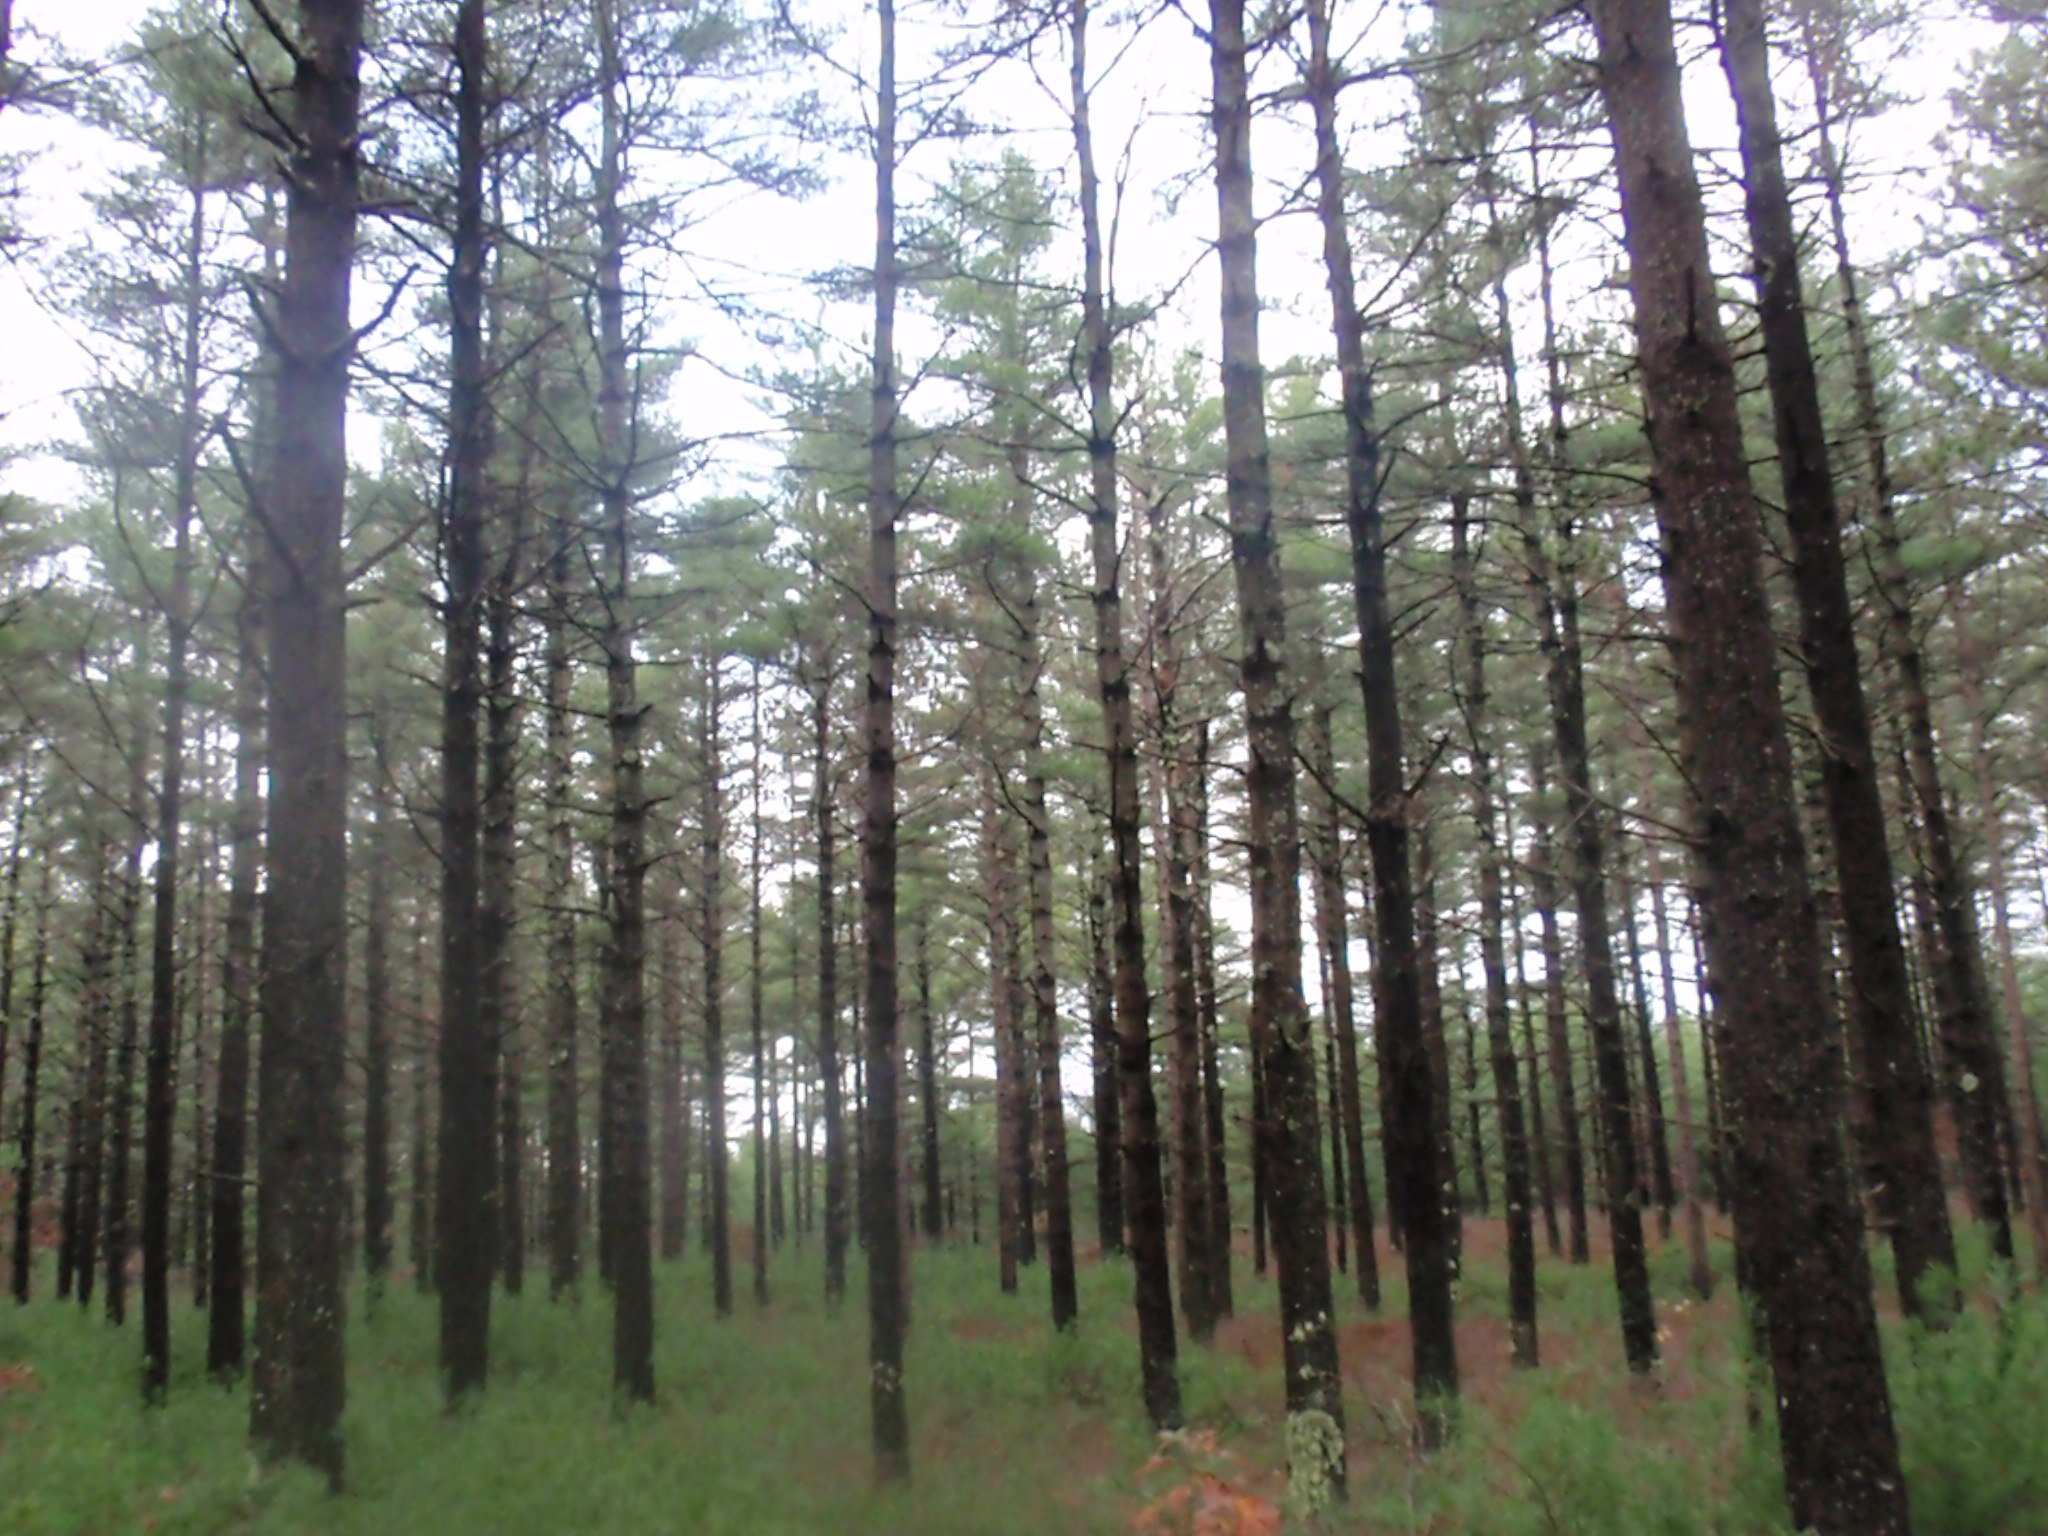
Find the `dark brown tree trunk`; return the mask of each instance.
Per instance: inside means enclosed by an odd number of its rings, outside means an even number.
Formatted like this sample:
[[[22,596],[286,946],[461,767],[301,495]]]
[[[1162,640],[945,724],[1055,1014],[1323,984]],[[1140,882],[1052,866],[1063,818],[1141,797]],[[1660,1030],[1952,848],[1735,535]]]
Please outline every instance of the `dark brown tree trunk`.
[[[373,815],[367,838],[367,882],[364,947],[364,1012],[365,1016],[362,1226],[363,1251],[369,1304],[374,1305],[383,1293],[393,1258],[393,1200],[391,1157],[391,1109],[393,1046],[389,1000],[390,862],[394,854],[391,835],[394,789],[380,719],[372,718]]]
[[[277,306],[277,432],[267,494],[266,611],[295,615],[268,632],[269,736],[268,881],[263,897],[258,1162],[258,1367],[252,1401],[252,1435],[265,1459],[306,1462],[339,1488],[343,1475],[346,1176],[346,652],[342,535],[347,486],[345,423],[353,342],[349,303],[357,221],[359,66],[365,6],[361,0],[301,0],[294,82],[288,98],[297,136],[287,179],[286,266]]]
[[[139,719],[133,750],[137,754],[128,809],[129,843],[120,883],[119,1022],[109,1111],[110,1115],[104,1199],[101,1208],[104,1229],[101,1257],[105,1269],[103,1302],[108,1320],[116,1326],[125,1324],[129,1260],[133,1249],[130,1221],[134,1107],[141,1024],[137,991],[139,930],[142,889],[142,851],[146,833],[148,788],[143,769],[143,734]],[[148,1382],[149,1366],[145,1359],[145,1404],[155,1400]]]
[[[1099,1250],[1104,1257],[1124,1252],[1120,1110],[1113,974],[1108,939],[1110,901],[1107,878],[1099,847],[1091,849],[1089,886],[1086,915],[1090,959],[1089,982],[1090,1033],[1096,1163],[1096,1203]]]
[[[107,1117],[110,1108],[109,1067],[111,1050],[112,918],[109,910],[110,878],[103,867],[107,848],[99,846],[89,898],[92,910],[83,960],[78,1030],[84,1061],[80,1175],[73,1244],[76,1273],[75,1297],[81,1308],[89,1305],[97,1287],[104,1186],[106,1181]]]
[[[1618,817],[1615,833],[1617,901],[1623,920],[1636,1026],[1635,1052],[1642,1082],[1638,1142],[1647,1155],[1639,1159],[1639,1187],[1657,1204],[1660,1240],[1669,1240],[1672,1230],[1672,1212],[1676,1199],[1673,1185],[1661,1075],[1655,1052],[1645,971],[1642,960],[1632,865]],[[1647,1168],[1647,1181],[1640,1177]]]
[[[153,873],[151,994],[145,1088],[144,1175],[142,1196],[144,1399],[158,1405],[167,1398],[170,1364],[169,1267],[177,1015],[177,901],[181,848],[193,567],[192,524],[197,514],[199,456],[204,434],[202,348],[206,303],[207,192],[203,174],[208,146],[204,120],[196,130],[185,261],[182,339],[180,450],[175,468],[172,570],[165,598],[166,649],[160,775],[157,798],[157,858]]]
[[[706,660],[699,738],[702,748],[698,893],[700,902],[699,931],[703,985],[704,1093],[706,1125],[706,1161],[707,1239],[711,1259],[715,1312],[722,1317],[730,1314],[733,1303],[731,1267],[730,1160],[727,1143],[726,1051],[724,1029],[724,842],[723,765],[719,736],[722,696],[720,659],[710,655]]]
[[[1520,1057],[1527,1071],[1531,1155],[1538,1199],[1543,1213],[1547,1248],[1554,1258],[1563,1255],[1562,1231],[1558,1218],[1552,1150],[1546,1122],[1539,1053],[1536,1041],[1531,983],[1528,978],[1519,880],[1511,874],[1506,887],[1507,929],[1512,936],[1516,1002],[1521,1038]],[[1511,871],[1515,838],[1511,823],[1512,797],[1506,797],[1501,805],[1501,845],[1509,853]]]
[[[1176,622],[1178,600],[1167,569],[1164,500],[1155,500],[1147,510],[1145,547],[1150,588],[1147,649],[1159,762],[1151,783],[1156,882],[1160,921],[1171,1148],[1171,1211],[1182,1319],[1191,1339],[1204,1342],[1214,1336],[1218,1316],[1208,1283],[1213,1270],[1208,1222],[1210,1205],[1205,1148],[1206,1110],[1202,1094],[1200,1028],[1192,870],[1198,850],[1193,844],[1192,763],[1177,708],[1182,645]]]
[[[1320,947],[1329,958],[1330,1019],[1337,1050],[1334,1095],[1342,1129],[1341,1150],[1359,1296],[1369,1309],[1380,1306],[1380,1287],[1366,1159],[1356,1034],[1357,1027],[1339,813],[1335,795],[1327,792],[1319,798],[1319,816],[1312,843],[1316,865],[1314,893]],[[1332,705],[1318,705],[1311,733],[1315,777],[1327,788],[1335,784]],[[1339,1148],[1333,1145],[1333,1163]]]
[[[516,921],[518,757],[521,714],[517,692],[517,594],[526,490],[522,487],[501,519],[500,542],[486,588],[485,687],[478,928],[479,1028],[497,1057],[497,1262],[506,1293],[516,1295],[524,1288],[526,1203],[524,1191],[524,1034],[513,955]]]
[[[492,437],[483,331],[483,300],[490,241],[484,226],[488,48],[484,0],[462,0],[455,18],[457,145],[456,225],[447,285],[453,346],[446,504],[442,524],[442,563],[445,576],[441,804],[441,959],[436,1233],[441,1375],[449,1404],[483,1387],[487,1374],[496,1200],[496,1041],[486,1035],[480,1000],[480,710],[482,691],[481,629]]]
[[[415,907],[416,943],[412,974],[412,1030],[410,1074],[412,1082],[408,1205],[408,1253],[417,1293],[424,1295],[432,1293],[435,1282],[432,1104],[435,1094],[432,1065],[436,1052],[425,999],[434,949],[421,907]]]
[[[34,1261],[34,1209],[37,1181],[38,1123],[47,994],[51,889],[54,860],[42,858],[38,879],[36,931],[32,961],[28,1021],[22,1063],[23,1092],[19,1110],[18,1151],[15,1179],[10,1277],[11,1294],[18,1305],[26,1305],[30,1298]]]
[[[768,1258],[769,1230],[766,1172],[767,1166],[766,1112],[767,1095],[762,915],[763,828],[762,798],[764,769],[760,709],[761,698],[759,664],[755,662],[751,690],[752,722],[752,809],[749,848],[749,1027],[752,1063],[753,1223],[752,1279],[755,1304],[765,1308],[770,1298]]]
[[[602,1118],[611,1176],[604,1191],[611,1256],[614,1390],[630,1401],[651,1402],[655,1388],[645,994],[645,854],[647,807],[641,751],[641,721],[630,592],[632,568],[634,386],[625,327],[625,81],[612,0],[596,0],[595,17],[600,74],[601,144],[597,175],[598,435],[603,467],[598,599],[602,612],[598,640],[604,656],[611,784],[611,815],[606,856],[611,909],[606,964],[605,1081],[612,1095]]]
[[[896,227],[896,29],[894,0],[878,0],[879,45],[874,133],[876,230],[868,502],[868,567],[865,595],[869,618],[866,695],[862,726],[865,753],[861,883],[861,931],[865,952],[866,1067],[862,1209],[868,1264],[870,1403],[875,1475],[882,1484],[906,1481],[910,1471],[909,1431],[903,1377],[907,1309],[898,1163],[901,1061],[897,961],[897,755],[895,717],[898,580],[898,400],[894,341],[899,259]]]
[[[1143,936],[1139,793],[1130,674],[1124,643],[1116,457],[1117,406],[1113,397],[1113,336],[1105,286],[1105,255],[1092,131],[1086,43],[1090,0],[1071,0],[1069,12],[1071,126],[1075,144],[1083,243],[1082,344],[1086,351],[1091,578],[1097,689],[1104,711],[1111,839],[1110,898],[1122,1161],[1121,1201],[1132,1264],[1144,1402],[1154,1429],[1178,1429],[1182,1420],[1156,1105],[1151,1072],[1150,1006]]]
[[[938,1052],[931,995],[931,971],[929,949],[929,921],[926,912],[920,907],[914,948],[918,1007],[917,1069],[920,1110],[920,1169],[922,1180],[921,1227],[927,1241],[938,1242],[943,1236],[943,1197],[940,1134]]]
[[[1801,612],[1800,644],[1820,736],[1823,796],[1839,881],[1840,914],[1849,970],[1849,1017],[1873,1118],[1882,1131],[1868,1148],[1879,1189],[1878,1208],[1890,1231],[1901,1307],[1914,1316],[1923,1307],[1922,1283],[1956,1264],[1933,1129],[1931,1073],[1919,1047],[1897,910],[1883,799],[1863,687],[1833,473],[1801,288],[1799,240],[1786,181],[1761,0],[1729,0],[1723,11],[1722,60],[1739,115],[1745,201],[1787,524],[1792,534],[1794,585]]]
[[[1775,646],[1760,567],[1760,529],[1742,441],[1734,366],[1712,289],[1704,216],[1687,133],[1670,11],[1664,0],[1592,0],[1601,78],[1616,148],[1644,398],[1648,410],[1688,774],[1699,797],[1707,947],[1716,986],[1732,1112],[1739,1241],[1762,1320],[1777,1396],[1781,1449],[1793,1525],[1823,1533],[1905,1533],[1910,1527],[1858,1209],[1839,1127],[1844,1091],[1841,1048],[1810,1008],[1822,985],[1814,911],[1806,881],[1786,729],[1774,669]]]
[[[1072,1326],[1078,1312],[1067,1132],[1060,1074],[1061,1045],[1056,972],[1051,820],[1047,800],[1044,708],[1041,688],[1044,668],[1037,573],[1032,572],[1019,617],[1023,678],[1021,710],[1024,733],[1024,811],[1029,908],[1029,978],[1035,1024],[1031,1033],[1038,1102],[1037,1124],[1043,1170],[1047,1261],[1051,1316],[1055,1330]]]
[[[820,666],[813,674],[813,765],[812,808],[816,842],[818,934],[817,1056],[822,1099],[824,1150],[822,1219],[827,1303],[835,1307],[844,1297],[848,1234],[848,1183],[842,1091],[843,1076],[838,1038],[837,937],[835,902],[837,881],[831,750],[831,673]]]
[[[1367,835],[1373,870],[1373,915],[1376,928],[1376,1024],[1391,1209],[1400,1227],[1409,1287],[1414,1378],[1423,1438],[1440,1440],[1459,1385],[1453,1318],[1451,1235],[1436,1174],[1438,1124],[1446,1112],[1431,1077],[1423,1024],[1408,832],[1410,810],[1404,773],[1392,619],[1387,596],[1385,532],[1379,505],[1379,444],[1373,418],[1372,374],[1365,353],[1365,322],[1357,304],[1337,123],[1337,82],[1330,50],[1330,14],[1324,0],[1309,0],[1311,55],[1308,89],[1314,116],[1318,207],[1343,400],[1347,523],[1359,637],[1370,807]]]
[[[1211,891],[1212,846],[1209,827],[1210,721],[1196,721],[1196,760],[1193,789],[1195,856],[1193,873],[1198,1006],[1201,1020],[1203,1093],[1206,1122],[1207,1184],[1210,1199],[1209,1224],[1212,1270],[1209,1279],[1211,1300],[1220,1319],[1234,1315],[1232,1218],[1226,1149],[1226,1116],[1219,1060],[1220,1028]]]
[[[1268,1137],[1288,1412],[1293,1423],[1318,1414],[1330,1437],[1316,1448],[1321,1465],[1295,1465],[1293,1474],[1340,1500],[1345,1493],[1344,1417],[1325,1226],[1327,1215],[1319,1148],[1313,1034],[1302,996],[1299,897],[1300,848],[1291,689],[1285,675],[1286,633],[1285,603],[1272,507],[1255,271],[1256,239],[1243,0],[1211,0],[1212,117],[1219,216],[1223,408],[1228,461],[1228,519],[1240,618],[1239,676],[1247,724],[1247,851],[1252,911],[1252,1047],[1264,1057],[1269,1116],[1261,1130]],[[1313,1442],[1291,1436],[1289,1453],[1299,1457]]]
[[[1660,841],[1653,829],[1643,839],[1656,946],[1659,960],[1665,1043],[1671,1071],[1678,1140],[1677,1195],[1683,1205],[1690,1283],[1701,1301],[1711,1297],[1714,1279],[1700,1194],[1701,1174],[1697,1127],[1693,1117],[1689,1072],[1682,1035]],[[1639,803],[1646,818],[1653,812],[1648,743],[1639,729],[1633,742],[1637,768]]]
[[[1555,876],[1555,849],[1548,804],[1548,750],[1540,741],[1531,751],[1533,847],[1530,864],[1532,898],[1538,912],[1545,971],[1546,1052],[1560,1123],[1569,1233],[1570,1262],[1584,1265],[1590,1261],[1586,1195],[1585,1158],[1567,1011],[1564,954],[1557,916],[1558,894]]]
[[[1462,491],[1452,496],[1452,571],[1461,613],[1460,649],[1463,653],[1460,705],[1469,736],[1472,812],[1478,839],[1476,879],[1480,912],[1479,937],[1485,993],[1484,1004],[1502,1150],[1512,1348],[1516,1366],[1533,1367],[1540,1361],[1529,1142],[1524,1119],[1518,1060],[1513,1036],[1504,949],[1501,828],[1495,805],[1492,738],[1485,673],[1485,631],[1468,532],[1468,502]]]
[[[685,1087],[686,1053],[684,1038],[685,1008],[680,897],[672,880],[665,881],[655,917],[659,925],[658,964],[661,1034],[659,1099],[660,1103],[660,1254],[664,1260],[681,1258],[685,1250],[689,1220],[688,1160],[692,1134]]]
[[[548,1170],[547,1237],[551,1299],[574,1298],[579,1288],[583,1155],[580,1119],[576,906],[579,900],[574,864],[572,670],[568,647],[570,552],[571,535],[565,526],[555,525],[548,569],[544,647],[546,687],[545,751],[547,852],[544,904],[547,912],[548,1010],[547,1166]]]
[[[1016,947],[1013,905],[1014,855],[1001,809],[995,767],[990,763],[981,770],[981,855],[987,923],[991,1029],[995,1061],[995,1170],[997,1250],[1000,1291],[1013,1296],[1018,1290],[1018,1268],[1022,1258],[1022,1203],[1023,1167],[1030,1159],[1021,1124],[1022,1087],[1017,1014],[1020,993],[1013,976]]]

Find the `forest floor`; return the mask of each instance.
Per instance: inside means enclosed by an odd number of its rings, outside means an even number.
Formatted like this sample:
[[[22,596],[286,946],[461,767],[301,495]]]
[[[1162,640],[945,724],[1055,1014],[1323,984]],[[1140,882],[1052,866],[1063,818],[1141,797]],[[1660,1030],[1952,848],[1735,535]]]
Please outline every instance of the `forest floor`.
[[[1190,1435],[1162,1451],[1140,1414],[1127,1273],[1118,1265],[1084,1268],[1081,1329],[1056,1339],[1044,1323],[1044,1270],[1027,1268],[1020,1296],[999,1296],[990,1249],[932,1249],[918,1255],[907,1379],[914,1435],[914,1483],[898,1491],[869,1486],[861,1276],[840,1318],[823,1308],[817,1252],[777,1254],[772,1304],[753,1304],[744,1238],[736,1247],[734,1316],[712,1318],[708,1269],[695,1258],[659,1267],[659,1404],[621,1416],[609,1406],[609,1309],[596,1299],[557,1307],[539,1290],[495,1303],[491,1386],[482,1403],[451,1421],[438,1407],[434,1303],[407,1285],[352,1305],[347,1494],[337,1500],[301,1475],[259,1475],[246,1452],[247,1395],[205,1382],[200,1315],[180,1304],[172,1402],[159,1412],[138,1406],[137,1324],[118,1331],[69,1304],[0,1305],[0,1532],[8,1536],[119,1536],[127,1532],[324,1536],[655,1536],[1096,1536],[1273,1536],[1284,1491],[1275,1292],[1239,1265],[1236,1314],[1210,1347],[1182,1347]],[[1509,1370],[1498,1224],[1473,1220],[1458,1322],[1465,1402],[1456,1444],[1426,1459],[1410,1450],[1405,1303],[1394,1256],[1383,1309],[1368,1315],[1339,1276],[1341,1340],[1351,1438],[1351,1505],[1318,1528],[1338,1532],[1497,1536],[1769,1536],[1784,1529],[1768,1429],[1750,1428],[1747,1364],[1726,1285],[1707,1305],[1683,1301],[1683,1251],[1667,1243],[1655,1257],[1664,1366],[1652,1380],[1631,1381],[1621,1364],[1610,1277],[1603,1265],[1541,1264],[1543,1369]],[[2048,1517],[2048,1308],[2033,1296],[1997,1315],[1987,1303],[1942,1336],[1888,1324],[1888,1358],[1920,1536],[2041,1536]]]

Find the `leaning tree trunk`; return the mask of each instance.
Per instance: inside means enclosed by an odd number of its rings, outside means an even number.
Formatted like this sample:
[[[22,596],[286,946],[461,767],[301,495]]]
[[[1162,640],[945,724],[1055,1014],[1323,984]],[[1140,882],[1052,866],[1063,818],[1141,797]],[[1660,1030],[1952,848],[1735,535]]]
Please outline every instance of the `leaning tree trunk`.
[[[1745,201],[1787,524],[1793,537],[1793,582],[1801,615],[1800,645],[1820,737],[1823,797],[1838,875],[1840,912],[1849,970],[1849,1025],[1856,1038],[1873,1121],[1881,1130],[1868,1149],[1893,1249],[1899,1298],[1909,1316],[1921,1312],[1923,1281],[1956,1265],[1933,1127],[1931,1074],[1916,1033],[1887,836],[1887,821],[1865,700],[1829,445],[1806,321],[1798,236],[1784,169],[1761,0],[1729,0],[1724,10],[1723,63],[1739,115]]]
[[[1849,248],[1842,165],[1833,139],[1833,95],[1815,38],[1811,6],[1799,6],[1814,100],[1818,148],[1856,406],[1856,427],[1866,468],[1864,507],[1875,543],[1883,651],[1896,673],[1907,741],[1911,798],[1918,813],[1925,888],[1935,919],[1924,931],[1938,938],[1929,966],[1941,1062],[1954,1117],[1968,1194],[1978,1219],[1991,1226],[1994,1251],[2011,1254],[2010,1217],[1998,1171],[1995,1111],[1989,1093],[1969,1091],[1968,1080],[1989,1083],[2000,1060],[1988,1008],[1976,982],[1966,873],[1955,849],[1940,773],[1931,701],[1894,507],[1886,430],[1861,292],[1861,279]],[[1948,1224],[1944,1192],[1936,1187],[1904,1189],[1894,1222],[1917,1229],[1916,1249],[1938,1252]],[[1902,1286],[1907,1264],[1897,1265]]]
[[[1152,1083],[1150,1010],[1143,928],[1139,793],[1130,671],[1124,645],[1116,449],[1117,408],[1113,396],[1113,337],[1104,274],[1105,257],[1093,143],[1086,47],[1090,0],[1071,0],[1069,12],[1071,127],[1075,143],[1083,243],[1082,344],[1086,351],[1090,488],[1088,507],[1097,692],[1104,712],[1111,844],[1110,890],[1125,1236],[1132,1263],[1144,1402],[1154,1429],[1178,1429],[1182,1418],[1159,1141],[1158,1111]]]
[[[1247,852],[1252,909],[1252,1046],[1264,1059],[1268,1120],[1259,1128],[1272,1152],[1271,1186],[1293,1475],[1302,1484],[1341,1500],[1345,1491],[1344,1419],[1328,1249],[1325,1242],[1326,1202],[1319,1146],[1313,1034],[1302,996],[1299,891],[1300,845],[1291,690],[1285,675],[1285,601],[1272,507],[1255,273],[1256,242],[1243,0],[1211,0],[1212,115],[1219,217],[1224,421],[1228,461],[1228,514],[1240,619],[1239,674],[1247,725]],[[1318,1421],[1326,1437],[1321,1442],[1292,1430]]]
[[[1716,986],[1730,1102],[1738,1234],[1775,1381],[1782,1458],[1793,1524],[1828,1535],[1906,1533],[1910,1527],[1861,1224],[1839,1126],[1844,1097],[1841,1049],[1810,1005],[1822,988],[1817,927],[1804,865],[1771,621],[1761,570],[1759,521],[1743,444],[1732,354],[1720,320],[1667,0],[1591,0],[1603,89],[1616,149],[1644,399],[1649,414],[1686,762],[1699,802],[1706,944]]]
[[[1336,115],[1337,84],[1329,49],[1329,12],[1324,0],[1310,0],[1311,69],[1308,87],[1315,120],[1317,194],[1343,399],[1347,522],[1359,639],[1371,814],[1366,831],[1373,865],[1373,915],[1377,934],[1376,1011],[1391,1209],[1399,1220],[1409,1287],[1414,1381],[1424,1439],[1441,1439],[1459,1385],[1453,1318],[1451,1232],[1437,1175],[1437,1125],[1449,1107],[1440,1103],[1432,1078],[1423,1023],[1392,616],[1386,590],[1386,536],[1380,508],[1379,444],[1373,417],[1372,374],[1365,355],[1365,322],[1356,297]]]

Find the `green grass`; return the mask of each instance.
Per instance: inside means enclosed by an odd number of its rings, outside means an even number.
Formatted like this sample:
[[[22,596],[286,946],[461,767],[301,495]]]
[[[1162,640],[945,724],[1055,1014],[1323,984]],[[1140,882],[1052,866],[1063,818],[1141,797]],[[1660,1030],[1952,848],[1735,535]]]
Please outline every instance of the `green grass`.
[[[1027,1270],[1023,1295],[1000,1298],[986,1249],[919,1254],[908,1379],[915,1441],[912,1488],[877,1492],[869,1479],[861,1278],[841,1318],[823,1309],[815,1256],[779,1255],[775,1305],[757,1312],[741,1280],[735,1317],[710,1316],[708,1274],[697,1261],[660,1269],[656,1407],[615,1412],[609,1382],[609,1309],[599,1297],[559,1308],[538,1295],[496,1302],[491,1386],[479,1404],[452,1420],[439,1410],[433,1301],[399,1288],[370,1310],[356,1297],[350,1324],[349,1493],[333,1499],[310,1476],[258,1471],[246,1451],[247,1396],[204,1381],[200,1315],[180,1308],[171,1405],[148,1413],[137,1404],[137,1330],[116,1331],[71,1305],[0,1306],[0,1366],[17,1384],[0,1392],[0,1531],[7,1536],[81,1536],[135,1532],[323,1536],[701,1532],[701,1536],[1000,1536],[1126,1532],[1159,1476],[1140,1474],[1154,1444],[1141,1418],[1125,1271],[1084,1269],[1082,1328],[1055,1339],[1044,1324],[1043,1270]],[[1750,1431],[1745,1407],[1746,1364],[1729,1304],[1660,1314],[1678,1348],[1660,1385],[1624,1380],[1606,1272],[1544,1267],[1545,1369],[1530,1375],[1472,1366],[1458,1442],[1428,1460],[1412,1454],[1405,1437],[1405,1347],[1360,1359],[1363,1314],[1340,1283],[1340,1319],[1351,1339],[1353,1502],[1328,1530],[1506,1536],[1774,1536],[1785,1528],[1769,1434]],[[1887,1347],[1920,1536],[2040,1536],[2048,1512],[2048,1308],[2029,1300],[1999,1319],[1979,1308],[1942,1336],[1894,1328]],[[1277,1496],[1281,1444],[1272,1287],[1239,1273],[1239,1322],[1214,1350],[1183,1349],[1190,1418],[1215,1430],[1235,1476],[1249,1491]],[[1476,1268],[1461,1290],[1461,1316],[1474,1323],[1504,1311],[1498,1278]],[[1656,1259],[1660,1297],[1677,1297],[1682,1255],[1668,1248]],[[1382,1317],[1401,1315],[1398,1284]]]

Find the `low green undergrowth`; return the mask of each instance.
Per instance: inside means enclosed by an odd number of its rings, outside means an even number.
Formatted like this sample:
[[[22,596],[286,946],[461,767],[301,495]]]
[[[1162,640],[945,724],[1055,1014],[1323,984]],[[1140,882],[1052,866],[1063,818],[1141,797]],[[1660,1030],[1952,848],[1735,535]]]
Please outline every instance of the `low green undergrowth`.
[[[296,1536],[689,1532],[708,1536],[990,1536],[1162,1532],[1154,1443],[1140,1414],[1127,1273],[1115,1266],[1084,1269],[1082,1327],[1055,1339],[1044,1324],[1043,1271],[1028,1269],[1021,1296],[996,1296],[991,1255],[971,1248],[919,1254],[908,1370],[915,1441],[913,1486],[878,1492],[869,1479],[861,1277],[839,1318],[823,1306],[814,1254],[780,1257],[772,1306],[755,1309],[742,1272],[734,1317],[711,1317],[709,1274],[698,1261],[661,1266],[658,1317],[660,1402],[617,1412],[609,1388],[609,1309],[594,1291],[579,1305],[552,1305],[542,1294],[496,1299],[491,1389],[456,1417],[442,1413],[435,1375],[435,1303],[406,1287],[352,1304],[348,1493],[335,1499],[310,1477],[257,1469],[246,1451],[247,1394],[205,1381],[200,1314],[180,1308],[170,1406],[146,1413],[137,1403],[138,1336],[69,1305],[0,1306],[0,1531],[9,1536],[110,1536],[130,1532]],[[1457,1439],[1428,1458],[1414,1453],[1403,1393],[1358,1386],[1405,1376],[1405,1337],[1373,1329],[1340,1284],[1339,1320],[1350,1332],[1352,1500],[1320,1529],[1368,1536],[1778,1536],[1786,1529],[1768,1423],[1750,1427],[1751,1371],[1729,1303],[1661,1309],[1670,1363],[1653,1383],[1625,1379],[1604,1269],[1545,1266],[1543,1370],[1512,1374],[1472,1347]],[[1887,1333],[1894,1397],[1920,1536],[2041,1536],[2048,1511],[2048,1307],[2032,1298],[1998,1311],[1978,1305],[1940,1335],[1895,1325]],[[1239,1318],[1213,1350],[1183,1346],[1185,1404],[1227,1455],[1245,1509],[1279,1504],[1284,1440],[1271,1283],[1239,1275]],[[1460,1296],[1469,1327],[1501,1309],[1495,1286],[1475,1275]],[[1658,1255],[1660,1296],[1676,1297],[1683,1256]],[[1238,1536],[1237,1529],[1189,1524],[1193,1536]]]

